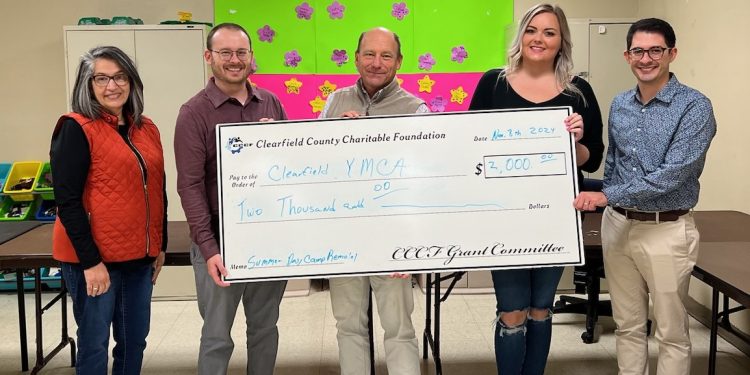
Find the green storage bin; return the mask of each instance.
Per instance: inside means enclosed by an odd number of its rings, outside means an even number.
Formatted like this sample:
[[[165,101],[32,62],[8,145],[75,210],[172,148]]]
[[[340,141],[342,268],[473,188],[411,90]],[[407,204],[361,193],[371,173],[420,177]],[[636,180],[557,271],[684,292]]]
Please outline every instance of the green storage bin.
[[[10,196],[4,196],[0,207],[0,221],[22,221],[34,217],[35,210],[36,206],[35,201],[14,201]]]
[[[35,192],[42,196],[42,200],[54,200],[54,195],[52,183],[51,167],[49,162],[45,162],[42,166],[40,170],[39,174],[35,181],[34,193]]]
[[[35,183],[38,179],[41,169],[43,163],[39,161],[23,161],[13,163],[3,190],[5,194],[9,196],[16,202],[33,201],[34,199],[33,190]],[[13,189],[19,184],[25,182],[29,179],[32,180],[28,188]]]

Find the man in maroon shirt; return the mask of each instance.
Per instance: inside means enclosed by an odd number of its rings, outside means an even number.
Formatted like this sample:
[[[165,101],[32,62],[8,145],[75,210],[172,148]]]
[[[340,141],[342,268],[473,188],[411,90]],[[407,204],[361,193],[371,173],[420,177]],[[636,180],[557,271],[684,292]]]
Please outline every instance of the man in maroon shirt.
[[[279,306],[287,281],[279,281],[229,284],[222,281],[220,275],[227,275],[219,250],[218,241],[219,208],[217,179],[215,126],[220,123],[250,122],[287,119],[286,114],[277,97],[269,91],[250,85],[247,79],[251,71],[252,52],[248,33],[240,25],[225,23],[216,26],[208,35],[204,59],[211,67],[214,76],[203,89],[181,107],[176,123],[174,145],[178,176],[177,188],[189,226],[192,240],[191,259],[195,275],[199,311],[204,321],[202,329],[198,366],[198,374],[225,374],[234,347],[230,332],[239,302],[243,302],[247,322],[248,374],[272,375],[278,347],[278,330],[276,325],[279,314]]]

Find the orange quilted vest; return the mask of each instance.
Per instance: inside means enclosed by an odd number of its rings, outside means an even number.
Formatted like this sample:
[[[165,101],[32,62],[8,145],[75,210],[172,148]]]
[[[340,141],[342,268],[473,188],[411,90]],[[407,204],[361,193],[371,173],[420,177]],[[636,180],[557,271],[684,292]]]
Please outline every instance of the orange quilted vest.
[[[55,128],[63,125],[65,119],[71,118],[81,126],[89,143],[91,162],[83,194],[83,206],[88,214],[93,237],[104,262],[119,262],[143,258],[148,255],[154,257],[161,251],[164,209],[163,192],[164,170],[163,152],[158,129],[150,119],[143,117],[141,127],[130,126],[128,138],[144,160],[147,172],[147,182],[143,184],[143,172],[135,154],[117,131],[117,117],[106,114],[102,118],[93,120],[76,113],[68,113],[59,119]],[[53,239],[53,258],[60,261],[78,263],[78,257],[58,216],[54,224]]]

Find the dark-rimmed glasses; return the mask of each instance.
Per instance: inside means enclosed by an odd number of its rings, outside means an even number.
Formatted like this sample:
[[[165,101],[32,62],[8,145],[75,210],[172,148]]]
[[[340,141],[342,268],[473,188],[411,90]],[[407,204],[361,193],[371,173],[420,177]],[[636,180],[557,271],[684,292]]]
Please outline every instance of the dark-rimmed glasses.
[[[249,60],[252,51],[245,49],[239,49],[235,51],[227,49],[223,49],[221,50],[208,50],[213,53],[217,53],[222,61],[228,61],[232,59],[232,55],[236,55],[238,60],[245,61]]]
[[[95,85],[99,87],[105,87],[109,84],[110,80],[114,81],[117,86],[123,86],[129,83],[129,79],[126,73],[118,73],[116,75],[110,76],[102,74],[98,74],[93,76],[92,80]]]
[[[649,56],[653,60],[660,60],[663,56],[665,51],[671,50],[671,48],[656,46],[648,49],[638,48],[633,48],[627,51],[630,58],[634,60],[641,60],[646,52]]]

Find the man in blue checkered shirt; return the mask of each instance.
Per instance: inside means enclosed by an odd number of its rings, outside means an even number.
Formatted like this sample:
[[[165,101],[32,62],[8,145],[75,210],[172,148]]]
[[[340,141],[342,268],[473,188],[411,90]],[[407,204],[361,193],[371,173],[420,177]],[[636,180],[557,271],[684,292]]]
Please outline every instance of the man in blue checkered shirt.
[[[602,192],[582,192],[573,203],[578,210],[590,210],[607,206],[602,219],[602,239],[605,267],[612,303],[620,375],[648,375],[647,325],[650,295],[653,302],[657,329],[655,336],[659,344],[658,375],[682,375],[690,373],[691,345],[688,329],[688,317],[684,304],[693,267],[697,258],[699,237],[691,212],[698,200],[701,175],[710,143],[717,129],[711,102],[703,94],[680,83],[668,67],[677,57],[676,38],[672,27],[663,20],[651,18],[634,22],[627,35],[627,49],[623,54],[637,80],[637,87],[617,96],[612,103],[609,119],[609,141]]]

